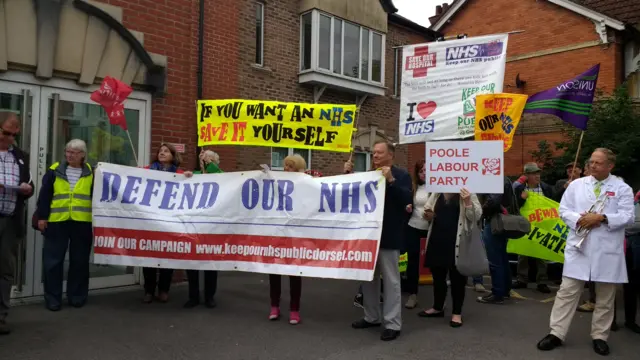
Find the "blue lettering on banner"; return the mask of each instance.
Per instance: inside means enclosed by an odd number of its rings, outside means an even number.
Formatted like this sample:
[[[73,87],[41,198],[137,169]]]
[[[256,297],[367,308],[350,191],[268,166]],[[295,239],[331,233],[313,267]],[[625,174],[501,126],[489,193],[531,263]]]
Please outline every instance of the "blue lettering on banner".
[[[343,213],[360,213],[359,207],[360,201],[360,186],[361,182],[356,182],[352,183],[342,183],[342,204],[340,212]],[[351,209],[349,209],[349,205],[351,205]]]
[[[112,172],[102,171],[101,176],[102,188],[99,201],[103,203],[119,202],[125,204],[147,207],[153,206],[163,210],[208,209],[214,206],[220,191],[220,186],[217,182],[165,181],[137,176],[120,175]],[[377,205],[376,193],[379,186],[379,180],[366,182],[358,181],[350,182],[320,183],[319,214],[324,212],[351,214],[372,213],[376,211]],[[276,179],[257,179],[249,178],[242,184],[240,198],[242,205],[249,210],[257,208],[268,211],[285,211],[289,212],[294,210],[293,197],[295,184],[292,180]]]
[[[471,59],[482,58],[495,57],[494,61],[499,58],[503,51],[504,44],[501,40],[488,43],[450,47],[446,49],[446,61],[452,61],[453,65],[455,60]]]
[[[434,133],[434,120],[423,120],[425,121],[408,122],[405,126],[405,135],[416,135],[430,133]]]
[[[132,193],[137,192],[140,187],[136,186],[142,183],[142,178],[138,177],[131,176],[127,176],[127,183],[126,183],[122,198],[122,203],[127,204],[133,204],[138,198],[132,198]],[[103,192],[104,194],[104,189]]]
[[[198,200],[197,209],[207,209],[212,207],[216,202],[219,191],[219,184],[214,182],[194,183],[185,183],[166,181],[164,183],[164,191],[160,193],[163,183],[162,181],[155,179],[146,179],[143,181],[141,177],[132,176],[128,176],[121,192],[122,179],[120,175],[108,172],[102,172],[102,192],[99,202],[113,202],[118,200],[118,194],[122,192],[122,197],[119,201],[124,204],[136,204],[142,206],[150,207],[153,200],[159,197],[159,203],[158,208],[165,210],[174,210],[178,204],[177,209],[192,208]]]
[[[361,187],[362,182],[341,183],[340,213],[350,213],[357,214],[361,213],[360,206]],[[328,211],[325,208],[325,202],[329,212],[336,213],[336,190],[338,183],[327,184],[329,183],[321,183],[320,204],[318,212],[323,213]],[[368,202],[367,204],[364,204],[364,213],[371,213],[375,211],[377,206],[375,192],[378,188],[378,181],[370,181],[365,184],[364,189],[364,195]]]
[[[354,117],[354,111],[344,111],[344,107],[335,107],[332,109],[320,109],[320,113],[319,120],[327,120],[331,122],[331,126],[341,126],[341,124],[352,124]]]
[[[275,193],[274,184],[277,184],[278,190],[278,205],[276,209],[278,211],[293,211],[293,200],[291,196],[294,190],[294,183],[289,180],[283,180],[263,179],[262,183],[262,192],[257,180],[253,179],[248,179],[243,184],[241,192],[241,198],[243,206],[250,210],[254,209],[258,204],[262,194],[262,210],[272,210],[275,200]]]

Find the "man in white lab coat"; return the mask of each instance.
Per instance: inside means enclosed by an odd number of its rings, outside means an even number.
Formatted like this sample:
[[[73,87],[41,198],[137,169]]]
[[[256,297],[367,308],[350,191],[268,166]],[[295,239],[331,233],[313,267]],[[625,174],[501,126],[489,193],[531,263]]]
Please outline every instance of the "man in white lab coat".
[[[568,187],[561,201],[559,211],[562,219],[570,229],[565,249],[565,259],[562,282],[556,296],[550,319],[551,332],[537,344],[539,350],[551,350],[561,345],[566,336],[586,281],[596,282],[596,305],[593,314],[591,335],[595,352],[601,355],[608,355],[610,350],[607,341],[614,316],[614,303],[617,284],[627,282],[624,253],[625,227],[634,224],[634,196],[631,188],[619,178],[610,174],[615,164],[615,155],[609,149],[599,148],[594,151],[590,159],[590,176],[574,180]],[[575,231],[580,227],[591,229],[579,248],[577,246],[582,238]],[[592,206],[604,205],[604,211],[588,212]]]

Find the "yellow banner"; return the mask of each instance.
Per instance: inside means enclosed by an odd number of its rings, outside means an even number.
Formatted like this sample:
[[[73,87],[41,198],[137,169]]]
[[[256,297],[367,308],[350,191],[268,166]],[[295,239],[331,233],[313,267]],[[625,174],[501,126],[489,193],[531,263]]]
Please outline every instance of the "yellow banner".
[[[343,152],[350,152],[357,106],[351,105],[288,103],[269,101],[229,99],[231,100],[198,100],[197,105],[198,146],[213,145],[238,145],[280,147]]]
[[[569,229],[560,218],[558,210],[560,204],[540,194],[529,192],[528,197],[524,205],[520,210],[520,214],[529,220],[531,224],[531,229],[530,233],[519,239],[509,239],[507,247],[507,252],[561,263],[564,263],[564,250]]]
[[[475,140],[504,140],[504,152],[506,152],[511,148],[514,134],[519,123],[528,97],[527,95],[517,94],[497,93],[499,94],[480,94],[476,96],[475,135]]]

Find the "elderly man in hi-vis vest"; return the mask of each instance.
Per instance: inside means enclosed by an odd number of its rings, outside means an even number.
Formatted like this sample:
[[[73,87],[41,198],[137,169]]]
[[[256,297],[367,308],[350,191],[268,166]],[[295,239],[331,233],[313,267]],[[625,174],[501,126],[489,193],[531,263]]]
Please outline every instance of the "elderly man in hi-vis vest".
[[[611,174],[617,158],[610,149],[598,148],[592,154],[590,160],[590,176],[574,180],[568,187],[561,200],[559,211],[562,219],[570,229],[565,249],[565,259],[562,282],[556,296],[550,319],[550,333],[537,344],[538,349],[547,351],[561,345],[565,339],[586,281],[593,281],[596,285],[596,305],[593,313],[591,334],[594,351],[601,355],[608,355],[610,351],[607,341],[614,316],[614,303],[617,284],[627,282],[624,253],[625,227],[634,224],[634,197],[631,188],[621,179]]]

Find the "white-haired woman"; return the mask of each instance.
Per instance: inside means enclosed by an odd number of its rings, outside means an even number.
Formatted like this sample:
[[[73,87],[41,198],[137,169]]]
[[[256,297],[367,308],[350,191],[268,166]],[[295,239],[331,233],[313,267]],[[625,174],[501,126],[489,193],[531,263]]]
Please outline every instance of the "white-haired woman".
[[[218,154],[210,150],[202,150],[199,156],[201,171],[194,171],[194,174],[201,174],[220,173],[224,172],[218,167],[220,160]],[[189,300],[184,304],[184,308],[190,309],[200,305],[199,270],[186,270],[187,274],[189,289]],[[216,305],[214,298],[217,288],[217,271],[204,270],[204,305],[208,308],[214,308]]]
[[[70,306],[81,307],[87,302],[89,279],[89,264],[92,242],[92,194],[94,174],[90,165],[86,162],[87,146],[83,140],[73,139],[66,144],[64,161],[53,164],[45,174],[42,181],[42,186],[39,194],[37,211],[38,227],[45,237],[43,250],[44,286],[46,307],[53,312],[61,309],[64,263],[67,248],[69,253],[69,266],[67,280],[67,296]]]
[[[201,172],[205,174],[216,173],[222,173],[223,171],[219,167],[220,162],[220,158],[218,154],[211,150],[202,150],[199,156],[200,164],[200,168]]]

